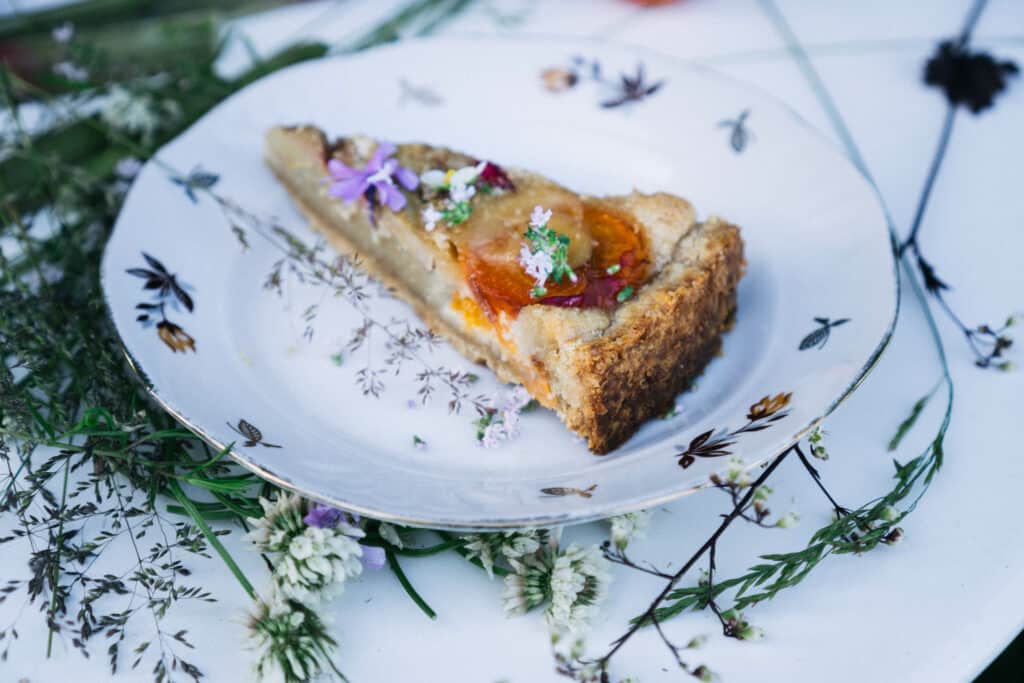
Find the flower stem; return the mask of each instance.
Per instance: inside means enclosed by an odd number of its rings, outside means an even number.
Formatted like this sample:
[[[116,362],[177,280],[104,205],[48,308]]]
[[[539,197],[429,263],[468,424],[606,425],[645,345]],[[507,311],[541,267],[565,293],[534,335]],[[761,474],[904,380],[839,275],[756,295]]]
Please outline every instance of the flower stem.
[[[196,507],[191,499],[185,494],[177,480],[171,478],[167,484],[171,493],[179,502],[224,562],[246,592],[255,601],[258,597],[254,588],[230,554],[220,541]]]
[[[431,619],[436,619],[437,614],[418,593],[411,584],[398,562],[397,558],[393,551],[389,548],[385,552],[389,566],[403,588],[409,596],[424,613]]]

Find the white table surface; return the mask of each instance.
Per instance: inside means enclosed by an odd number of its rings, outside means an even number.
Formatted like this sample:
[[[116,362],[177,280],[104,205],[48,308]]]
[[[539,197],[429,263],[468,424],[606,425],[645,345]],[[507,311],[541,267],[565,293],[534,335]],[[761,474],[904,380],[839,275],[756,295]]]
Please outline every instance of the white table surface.
[[[746,613],[768,636],[753,644],[722,638],[712,614],[690,613],[665,624],[670,638],[681,643],[698,634],[711,635],[706,646],[687,659],[710,666],[725,681],[964,681],[977,675],[1024,626],[1024,536],[1017,521],[1024,466],[1024,374],[977,370],[957,329],[939,317],[957,393],[944,468],[918,509],[904,524],[905,540],[862,556],[833,557],[802,585]],[[777,4],[822,77],[883,196],[900,233],[908,231],[946,108],[940,92],[920,84],[923,65],[938,40],[958,33],[970,2],[892,0],[777,0]],[[388,571],[365,574],[331,605],[340,666],[352,681],[556,681],[541,614],[504,619],[499,584],[453,555],[403,562],[409,577],[440,615],[433,623],[411,603]],[[972,325],[1024,309],[1024,188],[1021,184],[1024,148],[1024,85],[1018,77],[994,109],[977,117],[961,113],[925,219],[921,244],[943,278],[956,286],[947,297]],[[776,94],[839,143],[839,135],[762,4],[756,0],[686,0],[669,8],[647,11],[617,0],[483,1],[447,26],[442,32],[572,34],[630,43],[706,64]],[[828,422],[832,459],[819,469],[839,501],[856,506],[890,487],[892,464],[884,446],[915,400],[932,387],[941,373],[918,301],[905,287],[901,318],[889,350],[863,386]],[[211,681],[247,681],[249,654],[242,652],[247,598],[218,561],[188,560],[194,579],[221,597],[217,604],[175,607],[167,617],[168,631],[187,628],[198,649],[190,655]],[[768,531],[736,524],[718,549],[721,578],[753,564],[756,553],[797,549],[831,512],[795,459],[773,478],[775,508],[798,510],[803,522],[791,531]],[[0,681],[108,681],[107,666],[100,640],[88,661],[58,638],[53,657],[46,660],[44,619],[27,612],[20,595],[0,606],[0,629],[17,619],[20,640],[0,668]],[[399,1],[307,3],[248,20],[240,28],[265,53],[301,35],[338,42],[353,37]],[[728,507],[725,497],[707,491],[656,511],[646,538],[631,545],[631,555],[661,564],[685,559]],[[660,580],[617,568],[612,595],[590,637],[591,651],[598,654],[660,590]],[[992,0],[981,18],[972,44],[1024,65],[1024,2]],[[613,673],[649,682],[685,680],[654,633],[642,633],[617,656]],[[905,460],[920,452],[933,434],[944,401],[938,395],[896,455]],[[253,579],[266,575],[260,559],[233,533],[225,542]],[[0,556],[0,579],[25,576],[25,553],[9,544]],[[603,524],[567,530],[568,537],[592,542],[604,538]],[[498,26],[493,12],[511,13],[527,9],[518,25]],[[245,65],[245,53],[239,45],[225,56],[226,71]],[[149,681],[149,671],[124,672],[116,680]],[[1019,349],[1009,355],[1021,365]]]

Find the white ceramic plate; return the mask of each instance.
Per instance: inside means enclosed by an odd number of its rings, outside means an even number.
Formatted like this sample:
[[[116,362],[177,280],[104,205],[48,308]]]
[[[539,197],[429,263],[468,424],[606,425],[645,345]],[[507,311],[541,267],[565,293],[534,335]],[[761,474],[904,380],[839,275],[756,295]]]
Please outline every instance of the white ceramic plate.
[[[383,520],[440,528],[481,529],[580,522],[663,503],[700,488],[734,456],[753,466],[782,451],[829,413],[864,378],[889,339],[899,295],[886,218],[874,190],[846,158],[776,99],[709,71],[627,47],[573,40],[519,40],[465,37],[406,42],[352,56],[313,61],[272,75],[228,99],[164,149],[144,168],[131,191],[107,248],[102,273],[107,303],[126,350],[155,398],[189,427],[218,447],[233,441],[236,460],[268,479],[310,497]],[[388,350],[377,334],[363,350],[332,360],[363,317],[344,300],[286,276],[282,296],[264,289],[264,281],[283,252],[242,221],[249,248],[243,249],[218,197],[266,221],[273,217],[311,245],[316,240],[260,158],[263,131],[274,124],[315,123],[336,136],[360,132],[391,141],[427,141],[543,173],[578,191],[598,194],[664,190],[690,198],[702,214],[719,213],[742,226],[749,266],[740,288],[737,323],[695,390],[680,397],[678,416],[651,421],[612,455],[595,457],[548,411],[525,414],[520,437],[494,450],[478,446],[471,409],[450,415],[445,392],[415,409],[417,360],[381,377],[385,387],[379,398],[365,397],[355,379],[368,362],[380,370]],[[478,373],[472,394],[500,391],[493,376],[444,347],[420,354],[425,363]],[[368,306],[375,319],[418,321],[404,305],[373,289]],[[620,73],[635,75],[639,64],[653,93],[617,107],[601,106],[621,98]],[[540,74],[552,66],[576,73],[576,85],[556,94],[545,88]],[[147,270],[182,287],[145,290]],[[305,338],[305,311],[316,305],[312,339]],[[569,82],[564,72],[548,78]]]

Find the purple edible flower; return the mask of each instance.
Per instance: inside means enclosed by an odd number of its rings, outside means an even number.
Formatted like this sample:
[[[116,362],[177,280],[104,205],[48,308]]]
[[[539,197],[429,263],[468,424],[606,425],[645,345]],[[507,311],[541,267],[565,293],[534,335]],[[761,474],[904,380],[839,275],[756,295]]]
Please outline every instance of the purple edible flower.
[[[368,569],[377,570],[382,569],[386,561],[386,554],[384,548],[366,545],[361,545],[362,551],[361,560],[364,567]]]
[[[360,197],[366,197],[372,210],[375,202],[384,205],[393,211],[400,211],[405,207],[407,199],[395,183],[395,179],[407,190],[415,190],[420,182],[415,172],[399,165],[397,160],[393,158],[396,148],[393,144],[381,141],[363,170],[354,169],[337,159],[330,159],[327,164],[331,180],[329,192],[333,196],[349,202],[354,201]]]
[[[306,525],[321,528],[333,528],[343,521],[344,517],[343,511],[333,507],[319,503],[313,502],[303,520]]]

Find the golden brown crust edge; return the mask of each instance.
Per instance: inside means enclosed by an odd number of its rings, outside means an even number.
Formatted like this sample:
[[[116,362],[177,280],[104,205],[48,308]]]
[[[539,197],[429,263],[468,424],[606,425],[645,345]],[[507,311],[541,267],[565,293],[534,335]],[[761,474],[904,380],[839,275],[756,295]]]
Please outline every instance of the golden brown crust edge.
[[[728,327],[736,306],[736,289],[744,269],[743,246],[737,226],[722,222],[713,227],[703,246],[701,256],[671,287],[658,290],[641,317],[617,328],[616,333],[601,337],[579,348],[572,356],[572,370],[583,382],[583,394],[579,409],[564,416],[568,426],[587,438],[590,449],[597,454],[605,454],[622,444],[647,420],[664,414],[672,407],[674,399],[698,377],[721,346],[721,335]]]

